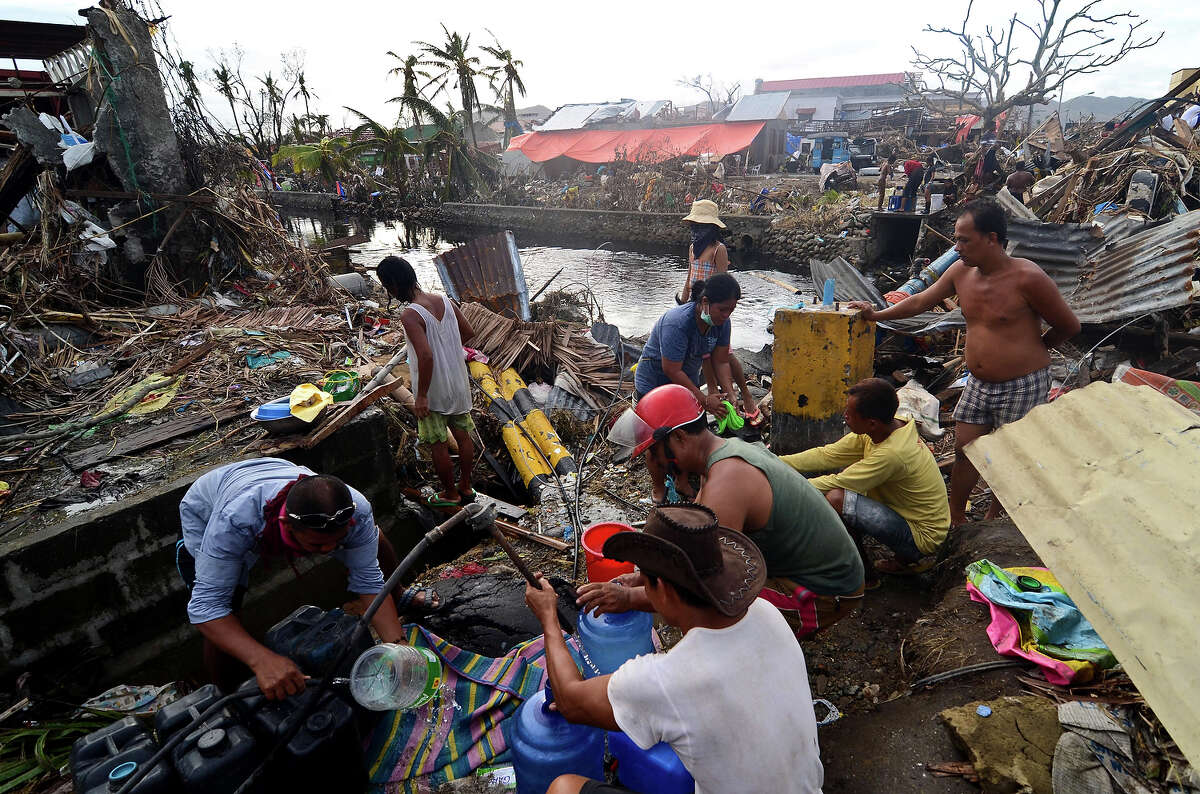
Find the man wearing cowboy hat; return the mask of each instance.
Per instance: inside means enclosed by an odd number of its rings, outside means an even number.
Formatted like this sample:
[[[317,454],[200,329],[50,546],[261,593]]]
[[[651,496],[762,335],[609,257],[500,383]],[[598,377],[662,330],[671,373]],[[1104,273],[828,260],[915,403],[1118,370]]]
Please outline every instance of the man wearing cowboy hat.
[[[763,552],[769,576],[760,595],[780,609],[800,640],[850,614],[861,602],[864,591],[864,569],[859,553],[836,511],[807,479],[760,445],[718,437],[709,430],[703,408],[686,388],[672,384],[653,389],[617,420],[607,438],[619,448],[618,457],[645,455],[669,474],[699,474],[705,481],[695,501],[714,510],[722,525],[748,533]],[[579,606],[604,612],[651,611],[641,582],[621,577],[620,581],[587,584],[579,589]]]
[[[643,532],[618,533],[604,542],[605,557],[638,564],[652,608],[685,636],[668,653],[643,655],[624,663],[614,674],[583,680],[567,648],[557,616],[557,596],[547,581],[539,577],[540,588],[526,586],[526,602],[544,628],[548,674],[558,710],[569,721],[622,732],[644,750],[666,741],[696,781],[696,792],[819,792],[823,781],[812,701],[803,653],[777,609],[756,596],[768,575],[762,553],[746,535],[719,526],[714,512],[700,505],[670,505],[652,510]],[[597,794],[627,790],[575,775],[562,775],[553,782],[547,794]]]

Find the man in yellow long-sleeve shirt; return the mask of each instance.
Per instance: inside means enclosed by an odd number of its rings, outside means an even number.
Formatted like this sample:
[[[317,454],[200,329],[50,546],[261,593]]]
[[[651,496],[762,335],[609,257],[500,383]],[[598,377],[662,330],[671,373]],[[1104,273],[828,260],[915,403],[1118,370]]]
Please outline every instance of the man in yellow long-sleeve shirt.
[[[947,536],[950,520],[946,486],[932,454],[918,435],[914,421],[895,418],[898,402],[894,388],[879,378],[864,380],[849,389],[844,417],[851,432],[835,443],[780,458],[801,473],[839,470],[810,480],[839,514],[862,555],[868,586],[877,581],[876,571],[892,574],[923,571],[922,558],[936,553]],[[881,561],[872,569],[862,546],[862,535],[868,535],[890,547],[896,559]]]

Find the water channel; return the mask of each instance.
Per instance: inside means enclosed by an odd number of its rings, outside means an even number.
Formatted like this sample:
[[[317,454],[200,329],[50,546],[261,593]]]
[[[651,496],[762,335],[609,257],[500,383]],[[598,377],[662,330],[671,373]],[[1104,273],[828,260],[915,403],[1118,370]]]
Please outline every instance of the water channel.
[[[619,249],[607,244],[598,249],[546,244],[525,244],[519,235],[517,239],[525,278],[532,294],[561,268],[565,268],[549,288],[575,290],[585,286],[591,289],[603,310],[605,320],[616,325],[626,337],[645,335],[663,312],[675,305],[674,296],[681,287],[687,270],[685,252]],[[369,235],[370,240],[352,247],[349,258],[354,264],[373,267],[386,255],[402,256],[414,266],[421,284],[435,290],[443,290],[433,259],[466,240],[438,230],[408,226],[398,221],[361,221],[350,224],[330,218],[291,217],[284,220],[293,235],[307,243],[344,237],[357,233]],[[785,289],[760,277],[765,276],[810,290],[809,279],[754,266],[761,263],[734,260],[732,270],[744,295],[732,316],[732,347],[757,350],[772,340],[766,328],[776,307],[795,304],[795,300]]]

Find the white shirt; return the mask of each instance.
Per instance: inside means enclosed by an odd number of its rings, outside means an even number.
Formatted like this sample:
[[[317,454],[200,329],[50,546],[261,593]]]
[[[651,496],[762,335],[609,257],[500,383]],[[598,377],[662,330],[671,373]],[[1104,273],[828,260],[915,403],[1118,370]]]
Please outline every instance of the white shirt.
[[[607,690],[617,724],[642,750],[667,741],[696,781],[696,794],[728,794],[732,792],[771,792],[775,794],[820,794],[824,773],[819,757],[816,722],[803,652],[781,614],[770,604],[758,598],[736,625],[720,630],[693,628],[666,654],[643,655],[625,663],[611,677]]]

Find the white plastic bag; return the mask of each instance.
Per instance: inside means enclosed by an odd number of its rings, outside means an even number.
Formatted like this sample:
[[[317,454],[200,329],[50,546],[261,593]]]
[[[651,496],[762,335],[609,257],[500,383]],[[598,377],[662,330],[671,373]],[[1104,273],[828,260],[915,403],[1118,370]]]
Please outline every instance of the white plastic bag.
[[[916,380],[910,380],[896,392],[899,404],[897,418],[911,418],[915,420],[919,433],[928,440],[936,440],[941,438],[945,431],[940,426],[939,418],[940,412],[940,404],[937,398],[929,392]]]

